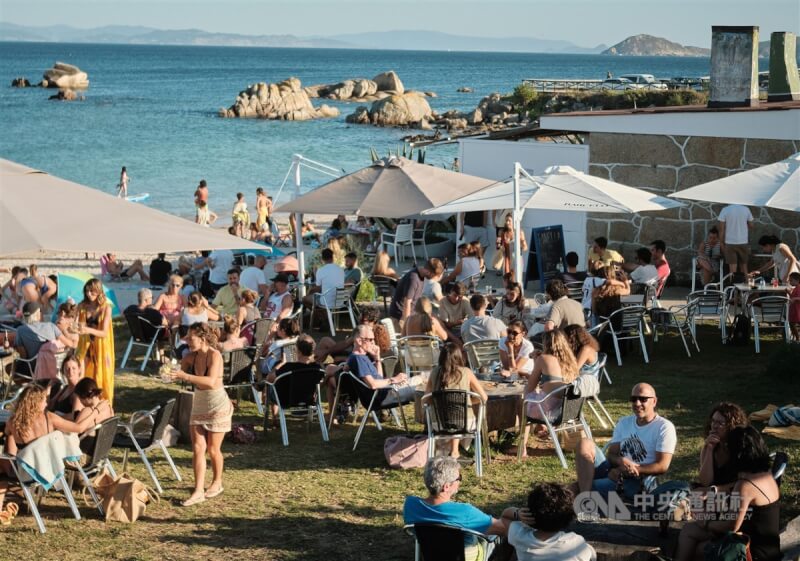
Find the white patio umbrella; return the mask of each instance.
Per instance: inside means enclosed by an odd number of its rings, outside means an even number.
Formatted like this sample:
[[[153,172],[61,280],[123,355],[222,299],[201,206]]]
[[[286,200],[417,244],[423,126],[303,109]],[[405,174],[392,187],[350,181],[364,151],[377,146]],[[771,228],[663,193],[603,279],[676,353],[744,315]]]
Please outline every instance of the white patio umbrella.
[[[16,255],[43,250],[71,252],[136,252],[140,253],[177,252],[207,249],[264,250],[265,246],[232,236],[223,230],[203,227],[188,220],[110,195],[95,189],[62,179],[8,160],[0,159],[0,256]]]
[[[778,162],[742,172],[723,178],[705,183],[670,195],[675,198],[720,203],[773,208],[791,211],[800,212],[800,153],[796,153],[788,158]]]
[[[513,179],[466,196],[444,205],[424,211],[423,214],[440,214],[481,210],[514,209],[514,232],[519,232],[521,211],[525,209],[618,213],[633,213],[664,210],[684,206],[677,201],[642,190],[580,172],[569,166],[550,166],[541,176],[531,176],[516,162]],[[518,234],[515,239],[515,272],[518,282],[522,281],[521,260]]]

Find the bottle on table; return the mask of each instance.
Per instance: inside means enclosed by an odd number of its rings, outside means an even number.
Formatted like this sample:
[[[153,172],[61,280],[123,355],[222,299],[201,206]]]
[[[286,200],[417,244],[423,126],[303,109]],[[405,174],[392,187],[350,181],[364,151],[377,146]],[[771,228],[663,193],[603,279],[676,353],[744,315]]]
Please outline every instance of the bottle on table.
[[[6,353],[10,351],[10,344],[8,332],[7,330],[4,330],[4,334],[3,349]]]

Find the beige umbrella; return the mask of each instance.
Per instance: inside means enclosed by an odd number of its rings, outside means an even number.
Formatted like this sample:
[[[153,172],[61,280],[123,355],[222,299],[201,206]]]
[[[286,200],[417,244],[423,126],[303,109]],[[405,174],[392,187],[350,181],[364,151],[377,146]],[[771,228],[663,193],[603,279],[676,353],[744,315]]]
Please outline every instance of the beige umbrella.
[[[404,158],[387,158],[376,161],[370,166],[330,182],[307,194],[279,207],[277,212],[288,212],[355,215],[396,218],[419,215],[424,210],[439,206],[494,184],[494,180],[476,177],[414,162]]]
[[[264,246],[232,236],[223,230],[207,228],[181,218],[89,188],[7,160],[0,159],[0,256],[14,255],[43,250],[70,252],[131,252],[144,253],[193,251],[205,249],[264,250]]]

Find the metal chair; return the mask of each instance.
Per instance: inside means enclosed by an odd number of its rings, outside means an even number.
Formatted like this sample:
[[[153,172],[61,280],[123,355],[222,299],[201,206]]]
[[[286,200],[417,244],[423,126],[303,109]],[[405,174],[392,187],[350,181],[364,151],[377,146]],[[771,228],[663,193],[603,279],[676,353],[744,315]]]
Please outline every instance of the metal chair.
[[[696,285],[698,278],[701,274],[701,270],[697,265],[698,257],[696,256],[692,258],[691,267],[691,291],[692,293],[696,292]],[[704,285],[704,288],[708,288],[708,286],[712,284],[717,285],[721,292],[724,288],[724,283],[730,275],[724,275],[724,260],[722,256],[719,257],[719,283],[710,283],[708,285]]]
[[[316,414],[322,434],[322,438],[325,442],[329,441],[328,431],[320,399],[322,392],[321,384],[326,372],[318,366],[309,365],[308,368],[298,369],[280,374],[274,382],[265,384],[273,391],[267,393],[269,398],[274,400],[278,408],[279,421],[283,446],[289,445],[285,412],[291,410],[299,410],[307,412],[309,426]],[[264,425],[266,430],[269,407],[266,408]]]
[[[644,306],[628,306],[620,309],[614,312],[607,318],[603,317],[600,319],[608,321],[606,328],[611,332],[617,360],[619,367],[622,363],[619,341],[626,340],[638,339],[640,343],[645,364],[649,362],[644,335],[646,324],[645,316],[647,311]]]
[[[241,388],[250,388],[259,413],[263,415],[263,409],[256,383],[254,371],[254,356],[250,348],[243,348],[222,353],[223,361],[223,387],[226,389],[235,389],[237,393],[237,407],[238,402],[241,398]]]
[[[242,328],[242,332],[246,329],[252,329],[253,334],[251,348],[253,348],[255,356],[259,356],[269,334],[276,320],[269,318],[260,318],[246,324]]]
[[[605,429],[609,426],[614,427],[615,423],[611,416],[600,400],[598,391],[598,395],[588,396],[586,404],[590,409],[595,417],[599,422],[602,428]],[[581,372],[581,375],[594,375],[597,379],[599,387],[604,376],[610,382],[606,368],[607,358],[606,353],[598,352],[597,363],[592,372]],[[595,404],[599,407],[602,412],[604,417],[599,414],[595,408]],[[607,425],[605,421],[607,418],[609,425]]]
[[[391,352],[395,355],[399,355],[398,342],[398,338],[391,318],[384,318],[379,321],[386,331],[390,341],[390,346]]]
[[[470,559],[487,559],[489,546],[497,538],[471,530],[444,524],[419,523],[404,525],[404,531],[415,539],[415,561],[465,561],[466,557],[465,548],[477,548],[482,554],[470,552]],[[470,538],[474,545],[465,546],[466,538]]]
[[[721,332],[721,338],[724,342],[727,337],[727,310],[725,293],[718,290],[713,290],[705,289],[701,291],[691,292],[687,297],[687,303],[697,299],[697,308],[693,318],[692,330],[696,338],[696,323],[698,319],[713,318],[718,322],[718,326]]]
[[[397,388],[391,386],[374,390],[352,372],[344,371],[339,376],[337,387],[331,411],[335,411],[341,395],[346,394],[350,396],[364,407],[365,411],[354,440],[353,451],[355,451],[368,419],[372,416],[379,431],[382,429],[375,411],[399,409],[404,430],[408,433],[408,427],[402,406],[412,401],[414,397],[403,401]],[[395,396],[393,401],[384,401],[390,395]],[[394,415],[396,423],[398,421],[396,415]],[[330,430],[331,417],[328,428]]]
[[[313,323],[317,307],[325,310],[332,338],[336,336],[336,329],[333,316],[347,314],[351,322],[352,327],[356,328],[356,321],[352,303],[352,297],[350,289],[345,287],[330,289],[324,293],[315,293],[314,295],[310,321]],[[334,301],[332,305],[327,304],[327,299],[330,295],[334,295]]]
[[[581,303],[583,299],[583,282],[569,282],[564,284],[567,290],[568,297]]]
[[[423,223],[422,228],[414,228],[413,233],[412,244],[418,244],[422,245],[424,257],[427,262],[428,258],[427,246],[425,240],[426,232],[428,224],[426,219]]]
[[[686,305],[672,306],[668,309],[654,309],[650,310],[653,316],[654,343],[658,341],[659,329],[664,335],[671,330],[677,331],[680,336],[686,352],[687,356],[691,358],[691,354],[687,340],[689,338],[698,352],[701,352],[695,336],[695,317],[698,307],[698,299],[692,299]]]
[[[119,427],[123,431],[115,436],[112,447],[125,449],[122,471],[126,472],[129,451],[134,450],[139,454],[158,492],[162,494],[163,490],[146,454],[158,448],[162,451],[176,479],[181,482],[181,476],[171,457],[163,440],[164,432],[170,420],[176,402],[175,398],[169,400],[162,406],[158,406],[153,409],[134,412],[127,424],[120,423]],[[150,419],[152,423],[152,429],[149,435],[143,436],[137,436],[135,430],[136,424],[145,419]]]
[[[406,374],[409,378],[413,375],[432,371],[434,367],[438,364],[439,350],[441,342],[439,338],[434,336],[413,335],[398,339],[398,346],[405,370]]]
[[[66,469],[70,474],[69,482],[71,486],[76,473],[80,475],[84,485],[90,494],[101,515],[104,515],[102,503],[96,493],[89,476],[101,473],[106,468],[114,478],[116,474],[109,459],[109,455],[112,448],[118,425],[119,417],[115,416],[104,421],[95,427],[94,445],[90,452],[90,459],[84,466],[79,463],[72,463],[66,464]]]
[[[755,352],[760,354],[760,331],[765,328],[770,327],[774,327],[783,330],[784,341],[790,341],[790,331],[788,319],[789,301],[788,297],[780,296],[764,296],[753,299],[748,304],[748,310],[753,322],[753,332],[755,344]]]
[[[124,369],[131,351],[134,346],[146,348],[140,371],[144,371],[150,358],[151,353],[155,350],[155,360],[159,360],[158,341],[164,328],[163,325],[156,326],[140,315],[136,314],[125,314],[125,318],[127,322],[131,335],[125,352],[120,367]]]
[[[383,232],[381,235],[381,243],[385,246],[392,246],[394,255],[395,266],[399,268],[400,261],[405,259],[403,248],[407,246],[410,247],[414,261],[416,261],[416,257],[414,249],[413,237],[413,223],[397,224],[394,232]],[[403,252],[401,260],[401,252]]]
[[[499,339],[482,339],[468,342],[463,345],[463,350],[467,357],[469,366],[475,373],[490,373],[494,370],[500,362],[499,343]]]
[[[372,275],[369,280],[374,285],[376,292],[376,298],[383,298],[384,310],[384,314],[388,316],[388,301],[393,297],[397,282],[397,280],[391,277],[380,275]]]
[[[475,467],[477,477],[483,477],[482,457],[484,452],[483,445],[483,438],[486,403],[480,395],[474,392],[461,390],[439,390],[423,396],[422,401],[424,407],[426,423],[429,441],[428,458],[435,457],[435,441],[444,439],[461,438],[472,436],[475,440]],[[479,403],[477,416],[473,416],[474,425],[470,426],[469,422],[473,399],[478,399]],[[487,441],[487,463],[490,461]]]
[[[564,454],[557,437],[557,432],[571,431],[581,427],[588,438],[592,440],[592,434],[588,424],[583,416],[582,409],[587,398],[574,395],[574,383],[554,389],[540,399],[523,399],[520,417],[520,423],[519,434],[522,435],[528,424],[544,424],[547,428],[554,445],[558,457],[564,469],[568,468]],[[550,421],[544,405],[550,397],[559,395],[563,394],[560,410],[554,421]],[[529,403],[535,405],[535,417],[528,416],[527,407]],[[522,458],[523,447],[521,444],[518,448],[518,461]]]

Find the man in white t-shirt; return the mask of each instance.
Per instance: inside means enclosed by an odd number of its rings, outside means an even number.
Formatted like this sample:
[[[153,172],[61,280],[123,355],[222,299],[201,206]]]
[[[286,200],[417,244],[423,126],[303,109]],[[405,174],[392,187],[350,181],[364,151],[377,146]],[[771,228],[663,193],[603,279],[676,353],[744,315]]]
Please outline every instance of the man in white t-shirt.
[[[749,242],[749,231],[752,227],[754,219],[748,207],[742,205],[734,204],[723,208],[719,215],[719,232],[721,249],[725,261],[729,266],[731,273],[741,272],[746,275],[748,271],[748,261],[750,253]]]
[[[234,259],[232,250],[213,250],[209,255],[207,259],[209,270],[209,281],[215,292],[228,283],[227,273],[233,267]]]
[[[659,277],[657,268],[651,264],[652,258],[652,254],[648,248],[643,247],[636,250],[636,261],[638,265],[629,275],[632,282],[640,284],[648,284],[656,282]]]
[[[266,264],[266,258],[261,255],[256,255],[253,265],[247,267],[240,273],[240,285],[260,295],[265,294],[268,287],[266,278],[263,269]]]
[[[335,305],[336,293],[334,288],[344,288],[345,276],[344,269],[333,262],[334,255],[332,250],[326,248],[321,251],[321,258],[324,265],[318,269],[315,274],[315,285],[310,289],[308,294],[303,299],[304,305],[310,309],[316,294],[321,294],[319,302],[328,307],[332,307]]]
[[[643,491],[650,492],[656,485],[655,477],[667,473],[677,444],[676,429],[671,422],[656,413],[657,397],[653,386],[639,382],[632,390],[630,401],[633,415],[620,418],[614,429],[612,440],[605,454],[589,439],[582,439],[576,448],[577,492],[597,491],[604,495],[621,490],[628,499]]]

